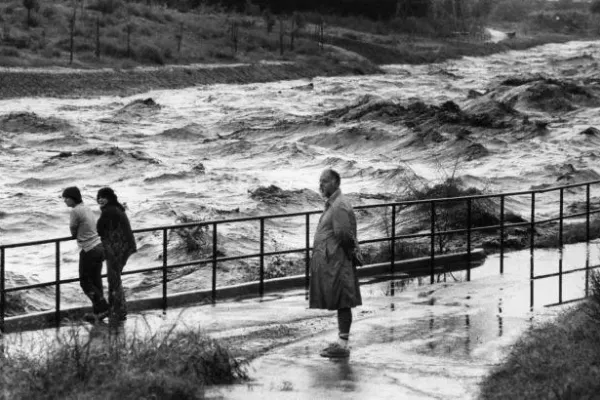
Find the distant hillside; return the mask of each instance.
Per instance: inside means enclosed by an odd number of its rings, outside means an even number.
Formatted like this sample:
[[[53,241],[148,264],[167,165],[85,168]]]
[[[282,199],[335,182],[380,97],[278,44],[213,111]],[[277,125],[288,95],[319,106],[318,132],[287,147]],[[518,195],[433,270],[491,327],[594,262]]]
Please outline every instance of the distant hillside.
[[[454,57],[488,54],[506,48],[521,48],[553,40],[559,35],[599,35],[600,21],[593,6],[562,0],[555,2],[531,0],[302,0],[49,0],[3,0],[0,4],[0,66],[24,67],[55,66],[86,68],[105,67],[127,69],[140,65],[228,63],[253,63],[264,60],[271,61],[318,62],[332,65],[366,59],[373,63],[410,63],[438,61]],[[485,27],[495,25],[516,33],[513,40],[497,48],[488,46]]]
[[[25,9],[23,0],[11,0],[0,3],[0,66],[17,66],[72,65],[79,67],[94,66],[116,66],[125,68],[141,64],[228,62],[250,62],[260,60],[293,60],[300,56],[320,54],[319,44],[309,37],[295,36],[292,44],[292,22],[289,18],[278,21],[273,19],[268,30],[266,21],[260,16],[248,16],[237,13],[225,12],[219,7],[204,6],[184,12],[158,5],[117,0],[85,0],[76,3],[77,7],[73,9],[71,0],[35,1],[31,10]],[[308,32],[308,28],[295,23],[293,33]],[[73,52],[73,59],[71,63],[71,48]]]

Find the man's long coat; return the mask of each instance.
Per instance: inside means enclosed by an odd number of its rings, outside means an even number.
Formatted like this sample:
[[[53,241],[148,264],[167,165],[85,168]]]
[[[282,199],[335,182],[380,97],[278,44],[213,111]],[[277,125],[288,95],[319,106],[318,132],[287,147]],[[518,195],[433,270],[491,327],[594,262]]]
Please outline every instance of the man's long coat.
[[[351,308],[362,304],[362,300],[356,273],[356,267],[353,263],[353,255],[357,248],[357,226],[354,211],[349,201],[337,190],[328,200],[315,233],[312,258],[310,264],[310,276],[309,307],[322,309],[335,310],[342,308]]]

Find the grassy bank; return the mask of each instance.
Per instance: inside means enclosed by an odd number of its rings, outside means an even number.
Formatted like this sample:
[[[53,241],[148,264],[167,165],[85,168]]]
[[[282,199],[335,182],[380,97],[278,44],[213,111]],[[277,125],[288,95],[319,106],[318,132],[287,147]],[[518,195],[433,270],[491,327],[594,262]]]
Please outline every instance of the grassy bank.
[[[600,392],[600,282],[597,274],[593,279],[593,295],[587,302],[581,303],[566,311],[555,320],[530,329],[512,348],[504,363],[493,371],[482,383],[481,399],[597,399]]]
[[[204,67],[200,66],[123,70],[99,70],[91,72],[64,70],[59,73],[48,71],[22,70],[16,72],[0,73],[0,99],[34,96],[69,97],[83,97],[101,95],[118,95],[123,96],[161,89],[174,89],[208,84],[225,83],[241,84],[255,82],[265,82],[278,80],[308,78],[322,76],[377,73],[379,69],[373,65],[366,63],[331,63],[316,59],[287,64],[246,64],[235,66]]]
[[[28,13],[21,0],[10,0],[0,4],[0,66],[13,68],[8,72],[0,70],[0,98],[32,96],[57,96],[129,95],[155,89],[179,88],[212,83],[244,83],[338,75],[380,73],[379,64],[413,64],[439,62],[464,56],[482,56],[513,49],[525,49],[542,44],[594,37],[593,23],[583,24],[584,12],[580,10],[576,22],[585,28],[577,30],[565,29],[572,25],[554,25],[554,19],[537,16],[517,22],[478,21],[505,31],[514,31],[516,37],[492,44],[480,25],[460,37],[453,36],[448,21],[415,21],[409,20],[371,21],[365,18],[326,16],[322,38],[316,34],[320,15],[309,13],[280,16],[245,15],[215,7],[202,6],[185,12],[140,2],[92,0],[73,3],[69,1],[40,2]],[[244,67],[226,68],[241,63]],[[188,68],[173,68],[176,64]]]
[[[0,399],[131,399],[150,398],[186,400],[204,398],[204,389],[207,385],[231,383],[247,378],[245,366],[234,358],[229,350],[218,342],[194,330],[156,334],[148,338],[125,338],[122,334],[116,335],[109,334],[96,337],[91,332],[85,333],[74,327],[63,334],[57,344],[48,344],[35,354],[21,353],[16,349],[0,353]]]

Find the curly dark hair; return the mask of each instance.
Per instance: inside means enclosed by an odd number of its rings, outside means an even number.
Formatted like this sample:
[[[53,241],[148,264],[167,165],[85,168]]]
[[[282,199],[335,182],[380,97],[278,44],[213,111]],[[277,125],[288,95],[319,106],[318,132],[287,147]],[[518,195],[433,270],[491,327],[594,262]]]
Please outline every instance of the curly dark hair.
[[[124,206],[118,201],[118,198],[116,194],[112,188],[108,187],[104,187],[98,190],[96,198],[98,199],[100,198],[104,198],[108,200],[108,204],[116,205],[118,207],[122,210],[124,210]]]

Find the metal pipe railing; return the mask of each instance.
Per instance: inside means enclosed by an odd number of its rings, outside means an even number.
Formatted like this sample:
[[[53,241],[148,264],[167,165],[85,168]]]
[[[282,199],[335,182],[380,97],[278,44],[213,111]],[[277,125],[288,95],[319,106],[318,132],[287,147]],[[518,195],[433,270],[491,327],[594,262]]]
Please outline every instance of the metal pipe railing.
[[[505,196],[501,194],[500,201],[500,273],[503,274],[504,272],[504,246],[505,224]]]
[[[534,304],[534,256],[535,234],[535,192],[531,192],[531,205],[530,228],[530,308],[533,308]]]
[[[264,264],[264,248],[265,226],[265,219],[260,217],[260,248],[259,265],[260,269],[259,276],[259,295],[262,297],[264,294],[264,275],[265,271]]]
[[[60,268],[60,242],[56,242],[55,247],[55,277],[56,283],[55,306],[55,318],[57,327],[60,326],[60,302],[61,294],[60,290],[61,282],[60,284],[61,279]]]
[[[5,332],[5,317],[6,303],[5,280],[5,249],[0,247],[0,332]]]
[[[167,283],[168,273],[168,233],[167,229],[163,229],[162,232],[163,242],[162,247],[163,245],[162,258],[163,262],[162,267],[162,298],[163,310],[166,310],[168,305]]]
[[[366,210],[391,207],[391,237],[361,240],[360,244],[388,242],[390,246],[390,272],[393,276],[395,271],[396,245],[399,240],[424,237],[430,237],[430,282],[434,283],[436,242],[456,234],[467,233],[467,280],[471,280],[471,270],[472,234],[478,232],[500,230],[500,273],[504,273],[505,229],[528,225],[530,232],[530,276],[531,292],[530,303],[532,308],[534,301],[534,281],[548,276],[535,276],[534,266],[535,226],[544,223],[559,222],[559,249],[564,245],[564,221],[569,218],[585,217],[586,243],[591,240],[591,214],[600,213],[600,209],[591,210],[590,199],[590,191],[591,185],[600,183],[600,180],[549,188],[526,191],[518,191],[499,194],[489,194],[444,198],[414,200],[356,206],[355,210]],[[216,303],[217,277],[217,265],[221,262],[253,258],[259,258],[259,295],[264,296],[265,266],[265,257],[277,255],[304,252],[306,277],[305,286],[308,292],[310,269],[310,215],[323,213],[321,211],[309,211],[251,217],[244,217],[225,220],[214,220],[162,226],[149,228],[135,229],[134,233],[162,231],[162,266],[124,272],[123,275],[136,274],[152,271],[162,271],[162,301],[164,310],[168,307],[168,270],[186,266],[212,263],[212,301]],[[55,309],[57,324],[60,319],[61,301],[61,285],[78,281],[78,279],[61,279],[60,250],[60,243],[73,240],[72,236],[8,244],[0,244],[0,330],[3,331],[6,312],[6,293],[54,285],[56,293]],[[50,282],[6,288],[6,250],[9,249],[49,244],[55,243],[55,255],[56,273],[55,282]],[[212,254],[210,258],[168,265],[168,232],[172,229],[212,226]],[[218,225],[256,221],[260,221],[260,253],[225,257],[218,257]],[[265,252],[265,221],[290,217],[305,217],[305,247],[301,248]],[[429,204],[430,220],[429,232],[398,235],[396,230],[397,218],[397,207],[405,208]],[[437,215],[437,205],[445,203],[458,203],[462,201],[466,202],[467,212],[466,229],[439,229],[439,217],[445,218],[443,214]],[[500,220],[498,225],[484,226],[473,226],[473,201],[500,197]],[[507,196],[531,195],[531,221],[507,224],[505,212]],[[560,190],[559,216],[540,220],[535,219],[536,193],[545,193]],[[564,190],[584,186],[586,193],[586,207],[585,212],[564,215]],[[559,266],[559,303],[562,299],[562,275],[567,272],[562,271],[562,256]],[[585,270],[595,268],[589,266],[589,252]],[[588,278],[586,274],[586,297],[588,285]]]
[[[564,218],[563,220],[564,212],[564,189],[560,189],[560,196],[559,203],[560,201],[559,210],[559,270],[559,283],[558,281],[559,289],[559,302],[562,303],[563,295],[563,279],[562,281],[563,275],[563,230]]]
[[[395,271],[395,261],[396,255],[395,257],[396,234],[396,206],[392,204],[391,225],[391,236],[390,259],[390,273],[393,278]],[[395,285],[392,284],[390,290],[391,297],[395,295]]]
[[[216,301],[216,294],[217,272],[217,224],[218,223],[214,222],[212,232],[213,232],[212,243],[212,301],[213,305]]]
[[[467,281],[471,281],[471,236],[472,214],[472,200],[468,198],[467,203]]]
[[[308,300],[308,295],[310,280],[309,282],[310,270],[310,214],[307,213],[305,217],[305,241],[306,239],[305,246],[306,244],[305,253],[305,283],[306,297]]]
[[[430,231],[431,235],[430,246],[430,283],[433,284],[434,282],[434,274],[435,252],[435,202],[431,200],[430,207]]]

